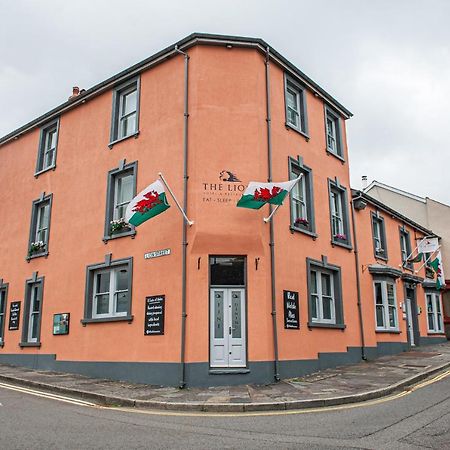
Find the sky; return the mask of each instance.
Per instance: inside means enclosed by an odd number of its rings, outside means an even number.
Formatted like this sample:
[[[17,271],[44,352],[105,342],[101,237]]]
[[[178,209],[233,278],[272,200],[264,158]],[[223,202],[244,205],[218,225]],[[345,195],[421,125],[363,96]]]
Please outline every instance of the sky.
[[[347,123],[352,188],[360,189],[362,175],[416,194],[450,204],[450,0],[253,0],[229,1],[201,0],[156,2],[152,0],[78,0],[74,2],[59,0],[0,0],[0,136],[5,135],[67,100],[73,86],[88,88],[194,32],[240,35],[262,38],[355,114]]]

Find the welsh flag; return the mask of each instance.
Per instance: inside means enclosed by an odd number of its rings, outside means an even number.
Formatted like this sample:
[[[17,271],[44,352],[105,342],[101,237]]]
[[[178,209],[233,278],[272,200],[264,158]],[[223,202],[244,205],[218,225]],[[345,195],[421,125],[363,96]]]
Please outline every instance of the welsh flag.
[[[437,276],[436,285],[437,289],[442,289],[445,285],[445,278],[443,273],[442,262],[441,252],[439,251],[437,254],[436,258],[432,261],[427,264],[433,269]]]
[[[248,186],[245,190],[240,200],[238,202],[236,206],[253,209],[259,209],[263,206],[268,203],[275,205],[281,205],[285,198],[295,185],[299,181],[300,177],[293,180],[285,182],[273,182],[269,183],[255,182],[250,182]]]
[[[167,201],[164,187],[161,181],[157,180],[143,190],[134,198],[131,201],[128,205],[125,214],[125,221],[135,226],[138,226],[149,219],[167,210],[170,206]]]

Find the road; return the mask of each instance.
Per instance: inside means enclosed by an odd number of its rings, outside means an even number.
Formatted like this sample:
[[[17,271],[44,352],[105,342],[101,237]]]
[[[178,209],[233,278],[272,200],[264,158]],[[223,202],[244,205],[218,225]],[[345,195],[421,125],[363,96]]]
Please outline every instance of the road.
[[[40,397],[0,387],[0,449],[154,449],[269,449],[334,449],[338,448],[391,449],[450,449],[450,375],[439,380],[417,389],[406,395],[362,405],[310,412],[244,415],[236,414],[227,416],[209,415],[199,413],[192,415],[168,415],[163,413],[139,412],[116,409],[81,406]]]

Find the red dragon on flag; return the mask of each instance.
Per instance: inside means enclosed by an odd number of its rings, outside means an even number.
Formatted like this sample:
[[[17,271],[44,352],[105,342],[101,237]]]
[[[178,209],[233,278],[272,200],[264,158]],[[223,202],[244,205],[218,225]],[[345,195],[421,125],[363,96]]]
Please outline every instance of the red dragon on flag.
[[[271,190],[268,188],[264,188],[256,189],[254,193],[254,200],[258,201],[267,202],[271,199],[277,196],[282,190],[281,188],[277,186],[273,186]]]
[[[132,211],[134,212],[138,212],[143,214],[147,212],[158,204],[162,203],[161,202],[159,198],[159,194],[154,190],[152,190],[145,194],[144,195],[144,199],[143,199],[138,202],[137,202]]]

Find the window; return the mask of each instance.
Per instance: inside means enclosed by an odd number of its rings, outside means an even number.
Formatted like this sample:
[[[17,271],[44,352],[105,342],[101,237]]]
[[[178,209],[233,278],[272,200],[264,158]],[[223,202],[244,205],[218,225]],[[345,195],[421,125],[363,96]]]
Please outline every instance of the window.
[[[301,157],[298,161],[289,157],[289,167],[290,179],[296,179],[301,173],[303,176],[290,193],[291,214],[291,229],[304,232],[315,236],[315,229],[314,210],[312,184],[312,170],[302,164]]]
[[[4,342],[4,333],[6,317],[6,310],[7,294],[8,286],[7,284],[3,284],[0,279],[0,346],[3,346]]]
[[[403,268],[408,268],[406,269],[412,270],[413,269],[413,265],[412,263],[407,261],[407,259],[411,254],[411,245],[409,232],[404,229],[405,228],[400,228],[400,239],[401,259]]]
[[[287,76],[285,78],[285,103],[286,125],[306,135],[307,135],[307,122],[306,107],[305,88],[291,78]]]
[[[327,151],[343,159],[343,148],[341,136],[341,128],[339,116],[338,114],[325,105],[325,117],[326,139],[326,147]]]
[[[117,168],[112,170],[108,173],[107,184],[106,214],[104,234],[104,241],[115,238],[124,236],[135,235],[136,232],[134,226],[126,224],[124,220],[126,209],[131,200],[135,197],[136,193],[137,161],[126,165],[123,159]]]
[[[27,259],[48,255],[48,250],[52,201],[52,194],[45,196],[44,192],[39,199],[33,201],[31,219],[30,233]]]
[[[44,277],[38,277],[36,272],[31,280],[27,280],[25,292],[25,306],[23,323],[22,340],[19,346],[40,346],[40,334],[42,310],[43,289]]]
[[[41,130],[39,144],[38,155],[35,174],[36,175],[48,170],[54,168],[56,163],[56,154],[58,138],[59,126],[59,119],[42,128]]]
[[[114,89],[113,94],[113,106],[110,144],[130,136],[135,136],[138,134],[139,124],[139,98],[140,82],[139,78],[135,78]]]
[[[85,303],[85,316],[81,323],[121,320],[132,321],[131,310],[131,294],[132,272],[132,258],[110,261],[110,255],[107,255],[105,262],[87,267],[87,281]]]
[[[395,287],[395,283],[387,280],[374,281],[375,310],[376,322],[376,330],[387,330],[398,331],[398,320],[396,298]]]
[[[322,262],[307,259],[308,281],[309,303],[309,321],[308,326],[312,327],[317,326],[327,326],[335,328],[344,328],[342,306],[341,273],[339,267],[328,264],[324,256]]]
[[[347,194],[346,189],[340,185],[338,180],[334,181],[329,179],[329,195],[330,211],[331,233],[331,240],[332,244],[340,245],[347,248],[351,248],[351,244],[348,213],[347,206]]]
[[[443,323],[440,293],[426,293],[427,320],[428,328],[428,332],[433,333],[443,333]]]
[[[372,223],[372,230],[373,238],[374,254],[376,258],[387,260],[387,250],[385,230],[385,226],[384,219],[377,213],[371,213]]]

